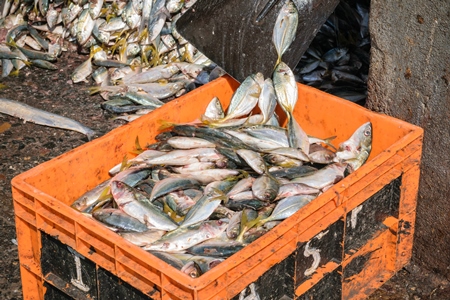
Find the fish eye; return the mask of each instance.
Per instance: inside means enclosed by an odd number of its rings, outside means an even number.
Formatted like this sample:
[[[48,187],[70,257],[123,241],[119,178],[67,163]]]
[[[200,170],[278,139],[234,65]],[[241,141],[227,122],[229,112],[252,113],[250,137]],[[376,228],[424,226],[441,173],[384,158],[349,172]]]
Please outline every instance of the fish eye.
[[[370,136],[371,132],[371,130],[367,129],[369,130],[364,131],[364,135],[366,136]]]

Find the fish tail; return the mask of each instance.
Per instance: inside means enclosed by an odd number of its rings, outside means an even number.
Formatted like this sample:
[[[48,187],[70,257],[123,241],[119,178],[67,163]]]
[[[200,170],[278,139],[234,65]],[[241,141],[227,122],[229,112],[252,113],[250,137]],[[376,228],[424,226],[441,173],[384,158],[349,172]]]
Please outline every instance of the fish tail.
[[[6,41],[5,45],[6,43],[6,45],[14,48],[18,48],[18,46],[15,41],[14,41],[12,37],[10,37],[8,41]]]
[[[331,147],[332,148],[337,151],[336,147],[331,144],[331,141],[335,139],[338,136],[331,136],[331,137],[324,139],[326,145]]]
[[[32,62],[24,59],[22,61],[26,66],[30,67],[32,64]]]
[[[278,57],[273,70],[274,72],[275,70],[281,61],[281,55],[278,55]]]
[[[138,38],[139,42],[143,41],[143,40],[147,39],[148,35],[149,35],[147,25],[146,27],[145,22],[142,22],[140,28]]]
[[[90,59],[94,57],[94,55],[102,50],[103,50],[103,48],[98,46],[97,47],[93,46],[92,46],[90,50],[90,54],[89,57]]]
[[[142,153],[144,151],[141,146],[139,141],[139,137],[137,136],[136,136],[135,143],[135,149],[138,154]]]
[[[102,88],[101,90],[101,86],[90,86],[92,87],[88,87],[87,90],[88,90],[90,95],[93,95],[97,93],[101,92]]]
[[[121,171],[122,171],[128,168],[130,164],[128,163],[128,159],[126,154],[125,154],[123,159],[121,163],[120,170]]]
[[[264,218],[262,216],[258,216],[254,221],[259,220],[253,225],[257,227],[262,226],[269,221],[270,221],[270,217]]]

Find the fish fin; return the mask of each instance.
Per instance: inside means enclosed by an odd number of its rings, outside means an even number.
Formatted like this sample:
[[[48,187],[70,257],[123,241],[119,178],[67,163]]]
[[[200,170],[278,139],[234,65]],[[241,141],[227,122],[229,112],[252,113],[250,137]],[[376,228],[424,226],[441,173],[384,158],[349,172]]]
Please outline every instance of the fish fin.
[[[329,137],[325,139],[324,140],[325,144],[330,147],[334,149],[336,151],[337,151],[336,147],[331,144],[331,141],[335,139],[338,136],[333,136]]]
[[[99,196],[98,200],[103,200],[111,196],[110,189],[110,187],[108,186],[106,187],[105,187],[101,194]]]
[[[281,55],[278,55],[277,60],[274,67],[273,71],[275,71],[275,70],[281,61]]]
[[[126,154],[125,154],[123,159],[121,163],[120,170],[121,171],[125,170],[127,168],[128,164],[128,159]]]
[[[141,23],[142,26],[141,27],[140,32],[139,30],[138,41],[140,42],[146,39],[147,39],[149,34],[148,29],[144,23]],[[144,26],[146,27],[142,29],[143,26]]]
[[[139,142],[139,138],[140,137],[136,136],[135,143],[135,150],[140,153],[142,153],[144,151]]]
[[[176,212],[171,208],[170,207],[166,202],[164,202],[163,209],[164,213],[166,213],[171,219],[177,223],[178,223],[184,220],[184,216],[178,216]]]
[[[32,62],[29,61],[25,59],[21,60],[25,65],[29,67],[32,66]]]
[[[14,41],[12,37],[10,37],[8,41],[7,40],[5,44],[10,47],[17,48],[18,48],[18,46],[15,41]]]
[[[236,241],[241,242],[243,242],[243,238],[245,233],[259,223],[262,217],[260,216],[254,219],[249,221],[247,218],[247,215],[243,212],[241,217],[240,232],[237,238],[236,237]]]
[[[159,128],[159,130],[163,130],[168,129],[178,124],[176,123],[163,120],[162,120],[157,121],[161,124]]]

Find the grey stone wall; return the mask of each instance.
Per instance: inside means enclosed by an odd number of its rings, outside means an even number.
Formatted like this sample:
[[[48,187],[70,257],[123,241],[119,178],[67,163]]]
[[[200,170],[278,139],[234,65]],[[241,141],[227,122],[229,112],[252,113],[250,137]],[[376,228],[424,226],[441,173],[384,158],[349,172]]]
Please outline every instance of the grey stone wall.
[[[415,262],[450,279],[450,84],[450,0],[371,0],[370,31],[372,40],[371,63],[368,85],[368,100],[366,105],[369,109],[390,115],[422,127],[425,131],[417,214],[413,258]]]

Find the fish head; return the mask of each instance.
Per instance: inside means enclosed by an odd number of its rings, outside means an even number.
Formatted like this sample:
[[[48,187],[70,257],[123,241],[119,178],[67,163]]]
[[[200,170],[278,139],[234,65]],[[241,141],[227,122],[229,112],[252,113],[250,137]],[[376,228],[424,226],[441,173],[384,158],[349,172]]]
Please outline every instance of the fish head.
[[[372,126],[371,122],[367,122],[360,126],[353,134],[349,139],[340,144],[339,148],[336,154],[334,161],[338,162],[340,161],[344,161],[357,158],[363,149],[364,150],[370,153],[372,141]]]
[[[202,276],[202,271],[199,265],[194,261],[189,261],[182,267],[181,272],[185,273],[186,274],[190,277],[193,278],[198,278],[201,274]]]
[[[261,72],[257,72],[256,74],[251,75],[252,79],[256,82],[261,86],[264,84],[264,76]]]
[[[372,139],[372,126],[371,122],[367,122],[361,126],[361,132],[363,132],[359,135],[361,136],[360,141],[361,146],[367,149],[371,149]]]
[[[284,77],[289,78],[290,71],[291,72],[292,72],[288,65],[286,63],[282,62],[280,62],[277,66],[275,70],[275,73],[280,73]]]
[[[126,192],[128,187],[126,183],[119,181],[112,181],[110,184],[111,194],[113,195],[114,199],[118,199],[122,197]]]
[[[216,220],[212,221],[206,222],[202,224],[203,230],[205,230],[206,234],[210,235],[212,237],[217,236],[221,233],[224,232],[228,225],[228,222],[226,222],[223,220]]]

